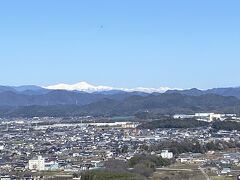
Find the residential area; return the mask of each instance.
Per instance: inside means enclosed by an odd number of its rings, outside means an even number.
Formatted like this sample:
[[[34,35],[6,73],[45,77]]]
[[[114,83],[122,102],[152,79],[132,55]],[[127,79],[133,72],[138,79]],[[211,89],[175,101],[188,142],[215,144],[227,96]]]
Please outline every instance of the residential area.
[[[213,131],[211,127],[181,128],[163,128],[149,129],[139,128],[141,122],[135,121],[107,122],[96,122],[96,120],[90,117],[84,118],[74,118],[74,121],[67,123],[60,118],[26,118],[1,119],[0,144],[0,165],[1,179],[48,179],[52,178],[73,179],[81,178],[81,173],[87,171],[97,170],[105,168],[105,162],[112,159],[126,162],[137,155],[146,154],[160,157],[171,161],[171,165],[166,167],[157,167],[155,173],[167,172],[183,166],[186,171],[193,171],[191,167],[200,172],[208,179],[212,177],[235,178],[240,174],[240,132],[235,130],[231,131],[221,130],[217,131]],[[208,117],[211,122],[213,114],[204,113],[202,117],[199,113],[197,118],[204,118],[204,122]],[[234,120],[239,119],[234,115],[225,115],[221,121],[225,121],[230,117]],[[178,117],[180,122],[184,115],[175,115],[174,118]],[[189,147],[192,146],[190,150],[186,149],[185,145]],[[224,116],[215,115],[219,118]]]

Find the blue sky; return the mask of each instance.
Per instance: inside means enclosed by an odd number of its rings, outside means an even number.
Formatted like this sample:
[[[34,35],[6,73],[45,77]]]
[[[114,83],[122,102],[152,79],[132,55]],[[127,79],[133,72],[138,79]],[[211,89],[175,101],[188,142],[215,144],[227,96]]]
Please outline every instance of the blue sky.
[[[41,0],[37,1],[27,0],[10,0],[8,1],[0,1],[0,84],[7,85],[21,85],[25,84],[46,85],[61,83],[75,83],[81,81],[86,81],[94,84],[121,87],[134,87],[138,86],[153,87],[165,86],[181,88],[188,88],[192,87],[203,88],[235,86],[240,86],[240,13],[239,8],[240,0],[197,0],[193,1],[187,0],[105,0]]]

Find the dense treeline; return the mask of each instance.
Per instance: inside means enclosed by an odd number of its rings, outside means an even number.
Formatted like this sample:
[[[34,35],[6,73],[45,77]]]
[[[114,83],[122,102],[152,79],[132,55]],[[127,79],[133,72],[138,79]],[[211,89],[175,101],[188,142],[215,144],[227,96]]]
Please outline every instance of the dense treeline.
[[[128,161],[128,165],[131,167],[133,167],[140,163],[146,164],[144,163],[148,162],[146,163],[152,163],[154,167],[159,167],[166,166],[170,165],[170,161],[166,159],[164,159],[160,156],[151,155],[141,154],[142,155],[137,155],[133,157]]]
[[[167,128],[194,128],[207,126],[212,127],[212,129],[216,131],[220,130],[224,130],[229,131],[236,130],[240,131],[240,122],[232,121],[228,120],[224,121],[216,121],[212,123],[205,122],[203,121],[199,121],[195,119],[179,119],[167,118],[163,118],[163,119],[151,121],[146,122],[138,126],[138,128],[143,129],[148,129]]]
[[[240,124],[239,122],[231,121],[217,121],[212,124],[212,128],[216,130],[225,130],[229,131],[236,130],[240,131]]]
[[[240,147],[240,144],[235,142],[217,141],[213,142],[213,141],[205,143],[201,143],[196,140],[184,140],[182,141],[172,141],[160,142],[157,144],[149,146],[145,145],[144,144],[141,148],[146,151],[149,152],[156,151],[154,152],[160,151],[166,149],[170,150],[172,152],[177,156],[182,153],[190,153],[188,152],[197,153],[205,153],[209,151],[214,151],[227,150],[225,149]]]
[[[103,170],[96,170],[92,171],[87,171],[81,174],[81,180],[136,180],[140,179],[134,174],[125,172],[114,172]]]
[[[132,172],[139,174],[145,177],[149,177],[155,170],[157,166],[158,167],[167,166],[171,164],[171,161],[158,156],[152,155],[140,154],[142,155],[137,155],[131,158],[128,162],[129,167],[133,168]]]
[[[168,119],[157,120],[149,122],[144,123],[139,126],[139,128],[148,129],[165,128],[193,128],[207,126],[210,124],[208,122],[200,121],[198,121],[194,119],[178,119],[166,118]]]
[[[162,158],[157,156],[151,155],[142,154],[140,155],[136,155],[126,162],[126,161],[117,160],[115,159],[111,159],[106,162],[105,163],[105,170],[89,171],[82,173],[82,179],[85,180],[116,180],[145,180],[149,178],[147,177],[150,177],[157,167],[167,166],[171,164],[171,161]]]

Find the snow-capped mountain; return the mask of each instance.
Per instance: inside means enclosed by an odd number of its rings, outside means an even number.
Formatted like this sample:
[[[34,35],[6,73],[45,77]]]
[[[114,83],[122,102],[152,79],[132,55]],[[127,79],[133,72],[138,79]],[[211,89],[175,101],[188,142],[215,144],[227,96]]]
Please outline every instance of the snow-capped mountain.
[[[44,88],[50,89],[63,90],[67,90],[71,91],[75,90],[80,91],[89,92],[106,91],[113,90],[113,88],[112,87],[104,86],[95,86],[90,84],[86,82],[78,82],[80,83],[73,84],[69,85],[71,84],[62,84],[52,85]]]
[[[155,92],[159,93],[163,93],[169,90],[173,90],[171,88],[167,87],[152,88],[138,87],[137,88],[127,89],[122,89],[123,91],[132,92],[136,91],[140,92],[151,93]]]
[[[155,92],[162,93],[166,92],[167,90],[171,90],[173,89],[168,87],[150,88],[141,87],[133,88],[117,88],[106,86],[97,86],[90,84],[86,82],[78,82],[80,83],[72,84],[61,84],[51,85],[43,88],[54,90],[65,90],[72,91],[74,90],[88,92],[90,93],[95,92],[107,91],[114,90],[119,90],[129,92],[139,91],[140,92],[151,93]]]

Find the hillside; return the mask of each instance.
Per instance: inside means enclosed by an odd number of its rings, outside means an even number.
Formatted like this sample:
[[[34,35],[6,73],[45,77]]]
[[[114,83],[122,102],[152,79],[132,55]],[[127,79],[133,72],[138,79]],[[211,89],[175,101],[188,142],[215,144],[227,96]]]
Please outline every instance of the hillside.
[[[85,115],[102,116],[132,115],[134,115],[139,112],[147,112],[153,114],[163,114],[188,113],[212,111],[215,112],[226,112],[231,113],[235,112],[240,112],[240,100],[234,97],[228,97],[217,95],[211,94],[207,94],[199,96],[189,96],[175,93],[171,94],[166,93],[164,94],[151,94],[147,96],[132,95],[120,100],[111,96],[98,96],[94,97],[88,94],[81,94],[85,99],[84,103],[88,102],[88,104],[63,104],[43,106],[36,105],[22,106],[13,107],[9,106],[7,107],[3,105],[0,109],[0,117],[17,117],[22,116],[22,117],[45,116],[81,116]],[[75,98],[81,96],[74,93],[69,96],[61,96],[69,100],[69,103],[74,102]],[[56,94],[58,95],[65,92],[59,91],[61,92],[54,92],[51,97],[52,97],[52,101],[61,102],[61,99],[54,99]]]
[[[231,87],[227,88],[216,88],[205,90],[200,90],[195,88],[184,90],[169,90],[165,92],[170,94],[174,93],[178,93],[186,95],[194,96],[198,96],[206,94],[214,94],[224,96],[232,96],[236,97],[240,99],[240,88],[238,87],[234,88]]]

